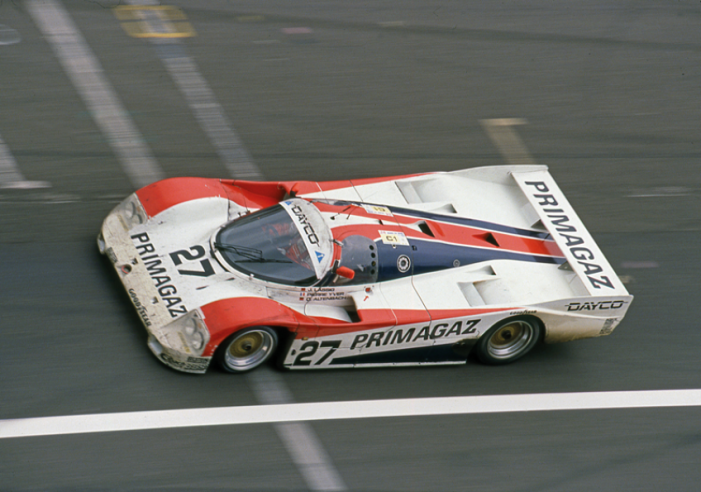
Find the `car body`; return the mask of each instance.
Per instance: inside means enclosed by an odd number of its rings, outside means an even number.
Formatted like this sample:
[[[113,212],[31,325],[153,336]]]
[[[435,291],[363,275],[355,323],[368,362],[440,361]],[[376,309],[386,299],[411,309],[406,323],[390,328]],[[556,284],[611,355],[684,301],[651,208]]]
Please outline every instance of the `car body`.
[[[109,257],[148,333],[148,346],[163,363],[182,372],[204,373],[214,359],[227,372],[243,372],[255,368],[275,352],[281,366],[290,369],[464,363],[472,351],[483,363],[508,363],[526,354],[538,341],[559,342],[609,334],[624,317],[632,298],[544,166],[496,166],[446,172],[329,182],[292,181],[268,182],[197,178],[171,178],[141,188],[122,202],[106,217],[97,241],[101,252]]]

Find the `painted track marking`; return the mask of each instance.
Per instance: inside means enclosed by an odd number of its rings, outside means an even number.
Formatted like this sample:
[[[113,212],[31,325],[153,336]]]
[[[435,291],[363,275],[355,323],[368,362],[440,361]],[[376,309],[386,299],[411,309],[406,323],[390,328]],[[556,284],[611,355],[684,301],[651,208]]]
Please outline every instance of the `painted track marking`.
[[[154,0],[126,0],[132,9],[143,8],[141,26],[144,31],[154,35],[146,36],[154,47],[163,64],[188,104],[199,124],[217,151],[218,155],[232,177],[240,179],[263,180],[263,176],[228,119],[210,87],[202,75],[193,59],[188,55],[178,36],[169,36],[177,30],[174,25],[161,15],[162,11],[153,9],[159,3]],[[347,488],[315,433],[309,424],[301,422],[275,423],[274,428],[309,489],[315,491],[341,491]],[[285,404],[293,401],[292,395],[281,380],[272,372],[261,368],[247,377],[257,398],[262,404]]]
[[[136,412],[0,420],[0,438],[10,438],[172,428],[271,423],[394,417],[408,417],[548,411],[653,408],[701,407],[701,389],[682,390],[632,391],[610,392],[531,394],[404,399],[303,403]]]
[[[27,181],[19,170],[16,161],[0,135],[0,189],[28,189],[47,188],[51,187],[50,183],[43,181]]]
[[[86,105],[97,125],[106,136],[128,177],[135,188],[140,188],[165,177],[135,125],[123,107],[110,83],[107,79],[99,62],[61,3],[57,0],[30,0],[25,4],[34,21],[50,44],[63,68]]]
[[[527,124],[526,120],[518,118],[502,118],[498,119],[486,119],[480,121],[487,134],[509,164],[514,165],[531,165],[536,163],[528,151],[525,145],[517,133],[513,130],[512,126]]]
[[[263,176],[228,119],[210,87],[199,71],[195,62],[186,52],[181,42],[177,37],[173,38],[155,37],[156,33],[166,33],[173,30],[171,23],[156,15],[145,16],[143,21],[149,30],[154,33],[154,37],[147,38],[154,46],[159,57],[187,102],[201,127],[217,151],[220,158],[232,177],[240,179],[261,180]],[[127,0],[128,4],[135,8],[142,7],[146,8],[160,4],[154,0]]]
[[[347,488],[313,429],[307,422],[278,422],[273,424],[275,430],[311,491],[341,491]],[[274,405],[289,404],[294,401],[292,395],[278,374],[267,368],[259,368],[246,376],[258,401],[265,405]]]

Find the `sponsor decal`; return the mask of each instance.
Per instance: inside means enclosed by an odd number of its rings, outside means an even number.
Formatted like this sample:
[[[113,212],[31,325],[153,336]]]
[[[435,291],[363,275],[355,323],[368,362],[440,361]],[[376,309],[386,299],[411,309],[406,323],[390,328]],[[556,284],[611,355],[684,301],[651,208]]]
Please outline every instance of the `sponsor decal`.
[[[438,323],[432,326],[406,326],[385,331],[357,333],[354,337],[350,347],[351,351],[374,347],[386,347],[390,349],[382,353],[391,352],[394,346],[399,349],[418,342],[420,346],[415,348],[429,348],[433,345],[422,343],[442,338],[456,338],[467,335],[473,335],[473,339],[478,333],[476,327],[482,319],[471,319]],[[292,349],[288,355],[295,357],[291,366],[315,366],[333,363],[335,352],[342,346],[342,340],[307,340],[297,349]],[[348,356],[347,351],[344,357]]]
[[[373,205],[363,204],[365,211],[371,214],[387,216],[392,216],[390,209],[384,206]]]
[[[165,353],[161,353],[159,356],[163,362],[170,366],[183,371],[202,372],[206,371],[209,364],[208,358],[188,357],[186,362],[180,361],[177,360]]]
[[[463,321],[458,321],[450,323],[439,323],[433,326],[429,326],[393,329],[385,332],[363,333],[356,335],[351,345],[351,350],[358,348],[367,348],[375,346],[381,346],[411,343],[421,340],[426,341],[445,337],[466,335],[476,333],[476,325],[482,320],[478,319]]]
[[[305,211],[305,206],[314,207],[301,200],[287,200],[281,204],[288,213],[297,227],[300,234],[308,251],[315,272],[319,277],[323,272],[325,267],[324,263],[328,262],[327,253],[328,253],[326,240],[322,241],[324,237],[324,232],[317,231],[314,227],[314,218],[307,215],[308,211]]]
[[[581,303],[577,302],[572,302],[566,305],[567,311],[586,311],[601,310],[618,309],[622,307],[626,304],[626,301],[620,300],[613,300],[615,301],[585,302]]]
[[[166,268],[163,265],[163,260],[160,258],[147,233],[139,233],[131,236],[138,253],[154,283],[160,297],[166,306],[172,318],[176,318],[188,312],[188,311],[181,298],[176,295],[178,292],[171,279],[167,274]]]
[[[400,255],[397,259],[397,266],[398,270],[402,273],[406,273],[410,269],[411,265],[411,261],[409,257],[406,255]]]
[[[305,234],[308,242],[311,244],[315,245],[319,243],[319,239],[310,223],[309,222],[307,217],[304,213],[302,209],[298,204],[294,204],[290,201],[284,203],[288,206],[288,210],[292,212],[296,217],[298,221],[301,225],[303,234]]]
[[[409,246],[408,240],[403,232],[395,231],[378,231],[380,235],[382,242],[385,244],[396,246],[398,245]]]
[[[146,309],[144,305],[140,301],[134,289],[130,288],[128,292],[137,311],[142,320],[146,327],[150,327],[152,324],[150,320]]]
[[[593,287],[597,289],[605,288],[615,289],[610,277],[602,274],[604,270],[594,252],[586,245],[586,237],[571,223],[571,219],[559,205],[557,198],[551,193],[546,183],[539,181],[526,181],[525,185],[532,187],[534,192],[532,196],[538,200],[538,204],[551,224],[550,231],[554,230],[559,236],[565,240],[565,245],[578,264],[584,269],[584,274]]]

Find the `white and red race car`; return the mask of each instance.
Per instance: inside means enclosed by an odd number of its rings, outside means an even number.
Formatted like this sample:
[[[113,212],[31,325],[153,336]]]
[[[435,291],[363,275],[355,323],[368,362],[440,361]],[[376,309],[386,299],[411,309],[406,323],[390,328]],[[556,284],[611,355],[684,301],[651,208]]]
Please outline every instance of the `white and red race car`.
[[[203,374],[213,360],[228,372],[248,372],[275,354],[283,368],[304,369],[464,363],[472,351],[482,363],[508,363],[526,354],[539,341],[560,342],[609,334],[624,317],[632,298],[544,166],[500,166],[394,177],[327,182],[260,182],[195,178],[173,178],[151,184],[129,196],[106,217],[97,241],[100,251],[109,257],[147,330],[149,347],[162,362],[177,370]]]

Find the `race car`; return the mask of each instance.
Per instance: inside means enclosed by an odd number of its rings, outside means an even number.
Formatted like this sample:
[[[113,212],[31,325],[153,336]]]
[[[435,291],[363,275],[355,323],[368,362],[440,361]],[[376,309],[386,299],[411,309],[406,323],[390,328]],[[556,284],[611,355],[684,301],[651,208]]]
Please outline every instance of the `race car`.
[[[148,347],[165,364],[180,371],[203,374],[213,361],[226,372],[239,373],[254,369],[274,356],[283,369],[308,369],[465,363],[469,356],[488,364],[507,364],[525,355],[539,342],[561,342],[610,334],[622,319],[633,300],[545,166],[496,166],[402,176],[327,182],[294,181],[270,182],[196,178],[174,178],[156,182],[131,194],[106,217],[98,238],[98,249],[109,258],[148,333]]]

